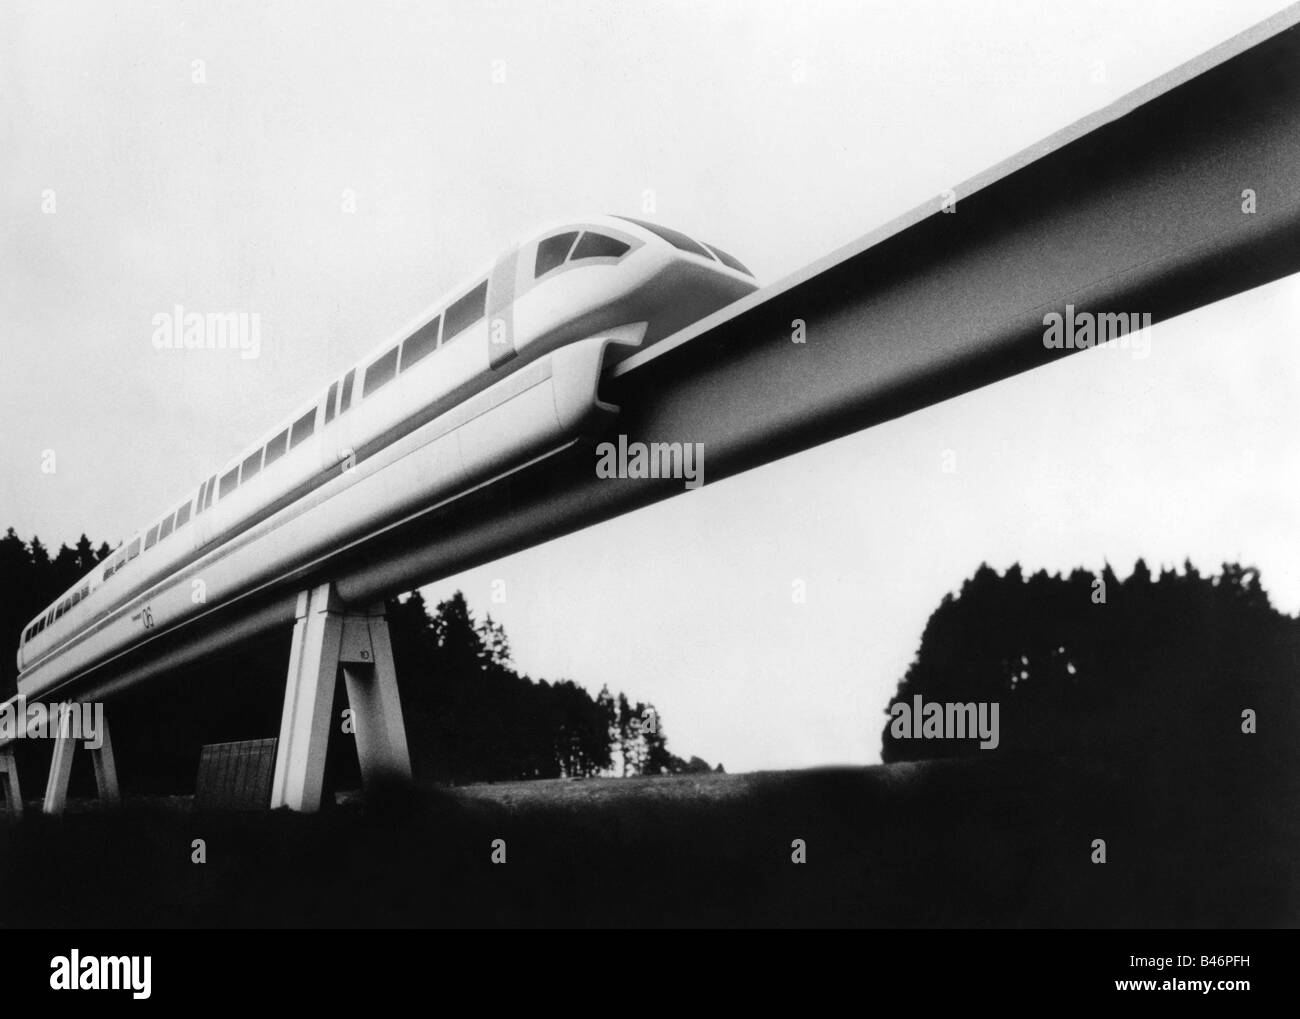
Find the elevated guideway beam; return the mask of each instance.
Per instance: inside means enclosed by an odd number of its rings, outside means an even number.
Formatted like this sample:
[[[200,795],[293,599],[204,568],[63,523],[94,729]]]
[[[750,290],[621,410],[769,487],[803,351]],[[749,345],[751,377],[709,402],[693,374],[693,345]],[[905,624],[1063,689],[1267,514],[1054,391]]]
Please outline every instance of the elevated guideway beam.
[[[1044,346],[1044,316],[1052,312],[1149,314],[1154,323],[1300,271],[1300,4],[955,189],[955,212],[943,212],[943,196],[790,277],[619,363],[608,376],[603,394],[622,409],[616,429],[632,442],[703,442],[708,483],[919,409],[1074,352]],[[598,479],[590,447],[514,477],[496,497],[431,514],[339,575],[339,591],[359,603],[411,586],[408,578],[445,576],[684,491],[681,480]],[[1178,356],[1162,346],[1156,329],[1154,356]],[[805,343],[795,343],[795,322],[802,323]]]

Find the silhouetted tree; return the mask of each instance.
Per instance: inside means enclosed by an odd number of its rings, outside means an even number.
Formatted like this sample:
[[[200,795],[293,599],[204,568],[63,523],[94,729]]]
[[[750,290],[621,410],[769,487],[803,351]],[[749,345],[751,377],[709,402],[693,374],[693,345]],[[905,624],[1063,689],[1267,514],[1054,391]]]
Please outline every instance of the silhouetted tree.
[[[672,773],[673,756],[667,751],[667,739],[662,718],[653,704],[648,706],[651,721],[649,727],[643,727],[644,759],[642,769],[644,774],[655,775]]]
[[[1099,576],[1077,569],[1066,578],[1039,572],[1026,579],[1016,565],[1001,576],[982,564],[956,595],[946,595],[927,622],[917,654],[889,704],[912,705],[917,694],[926,702],[999,704],[1000,754],[1074,753],[1140,759],[1158,747],[1205,754],[1242,737],[1243,711],[1254,711],[1259,721],[1256,743],[1284,752],[1278,737],[1300,724],[1300,700],[1295,667],[1300,658],[1300,621],[1274,610],[1255,569],[1225,563],[1217,577],[1203,577],[1186,563],[1183,574],[1164,568],[1157,579],[1142,559],[1122,583],[1107,564]],[[882,733],[882,756],[885,761],[985,754],[974,740],[895,738],[890,717]]]
[[[77,576],[83,576],[92,570],[99,560],[95,555],[92,544],[83,531],[75,547],[75,563]]]

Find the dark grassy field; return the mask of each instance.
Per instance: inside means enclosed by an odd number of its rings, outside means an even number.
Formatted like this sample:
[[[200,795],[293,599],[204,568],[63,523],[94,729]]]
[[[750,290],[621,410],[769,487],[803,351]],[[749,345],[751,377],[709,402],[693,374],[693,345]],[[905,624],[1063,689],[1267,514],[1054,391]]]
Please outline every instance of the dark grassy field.
[[[318,815],[202,815],[187,798],[134,800],[112,815],[78,804],[59,820],[30,813],[22,824],[0,824],[0,926],[26,927],[862,925],[888,927],[1129,926],[1294,926],[1300,918],[1300,782],[1263,761],[1237,758],[1231,766],[1206,759],[1198,765],[1128,770],[1060,759],[1024,763],[999,758],[795,772],[515,783],[444,789],[393,790],[364,804],[355,796]],[[1090,862],[1094,838],[1106,839],[1108,863]],[[205,839],[207,863],[191,863],[193,839]],[[491,863],[492,841],[505,839],[507,863]],[[793,839],[805,840],[807,863],[791,862]]]

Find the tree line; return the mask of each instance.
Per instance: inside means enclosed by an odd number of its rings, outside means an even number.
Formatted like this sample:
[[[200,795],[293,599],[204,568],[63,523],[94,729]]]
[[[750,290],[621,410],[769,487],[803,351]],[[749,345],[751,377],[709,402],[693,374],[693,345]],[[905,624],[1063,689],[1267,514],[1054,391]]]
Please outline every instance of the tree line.
[[[1271,603],[1256,569],[1226,562],[1217,575],[1202,575],[1187,561],[1181,572],[1166,567],[1156,576],[1140,558],[1131,575],[1121,581],[1108,565],[1097,575],[1078,568],[1065,577],[1040,571],[1026,577],[1017,563],[1001,574],[982,564],[955,594],[947,594],[926,623],[917,654],[888,705],[882,735],[883,761],[957,756],[1058,754],[1141,761],[1154,759],[1179,760],[1245,746],[1246,738],[1278,760],[1291,760],[1300,726],[1300,620],[1279,612]],[[981,750],[976,739],[920,739],[898,724],[900,705],[915,706],[918,695],[924,703],[999,704],[1000,741],[996,750]]]
[[[515,670],[507,634],[489,615],[477,623],[461,591],[437,605],[432,615],[418,590],[402,601],[389,601],[388,615],[408,731],[420,732],[425,773],[436,780],[456,782],[529,778],[588,777],[601,774],[650,775],[699,770],[669,752],[663,719],[654,705],[631,700],[623,693],[613,694],[606,684],[595,697],[570,680],[536,680]]]

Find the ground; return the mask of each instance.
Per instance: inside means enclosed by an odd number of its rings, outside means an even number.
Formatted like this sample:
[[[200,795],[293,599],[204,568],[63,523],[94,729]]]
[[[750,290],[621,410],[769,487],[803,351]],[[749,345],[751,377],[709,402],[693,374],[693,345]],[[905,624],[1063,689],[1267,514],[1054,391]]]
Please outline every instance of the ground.
[[[1296,780],[1258,771],[1226,773],[1221,764],[1136,771],[1066,758],[1025,762],[992,758],[749,774],[501,783],[452,788],[392,790],[377,797],[342,796],[340,805],[320,814],[199,814],[188,797],[131,799],[115,814],[81,803],[57,820],[30,813],[22,823],[0,823],[0,927],[291,926],[830,925],[898,927],[1102,926],[1143,927],[1294,926],[1300,918],[1300,824]],[[505,863],[491,861],[497,839],[504,840]],[[203,840],[205,862],[195,862],[195,840]],[[1106,861],[1096,863],[1098,838],[1105,841]],[[806,863],[793,862],[801,839]]]

